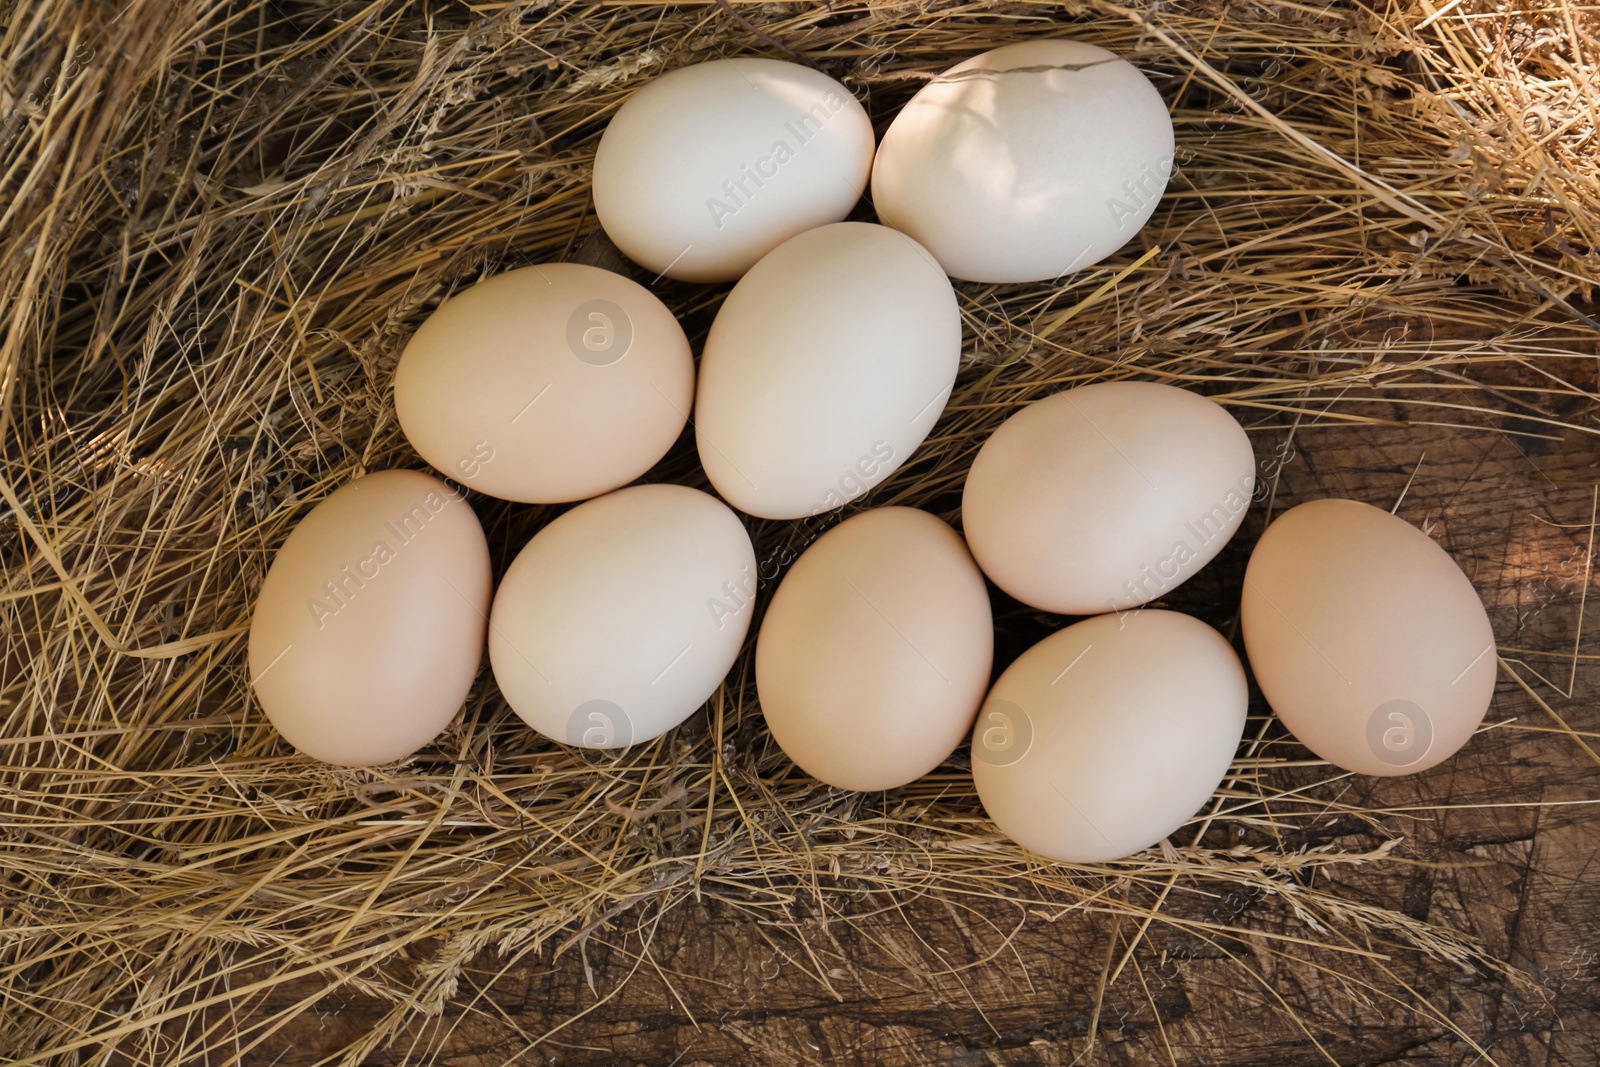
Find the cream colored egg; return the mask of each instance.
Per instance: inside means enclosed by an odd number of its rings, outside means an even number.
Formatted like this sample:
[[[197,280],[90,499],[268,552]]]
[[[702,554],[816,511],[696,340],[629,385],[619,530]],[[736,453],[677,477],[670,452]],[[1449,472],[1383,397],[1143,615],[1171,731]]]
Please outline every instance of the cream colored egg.
[[[471,506],[445,483],[414,470],[389,470],[358,478],[329,495],[306,515],[278,550],[260,590],[250,626],[248,656],[251,682],[264,713],[283,736],[302,753],[336,765],[376,765],[407,757],[435,738],[459,710],[481,662],[492,581],[485,537]]]
[[[509,705],[534,729],[561,742],[593,748],[619,748],[652,739],[676,726],[704,704],[731,668],[750,625],[756,578],[753,548],[740,519],[717,499],[690,487],[650,483],[623,489],[573,507],[538,532],[515,558],[495,594],[488,647],[495,677]]]
[[[759,701],[773,737],[802,770],[830,784],[853,790],[890,790],[923,776],[944,761],[964,739],[988,684],[993,652],[992,622],[985,583],[959,535],[935,516],[913,508],[885,507],[864,511],[825,533],[798,558],[780,584],[764,616],[758,640],[755,665]]]
[[[1222,407],[1200,395],[1154,382],[1097,383],[1063,391],[1032,403],[1005,421],[982,446],[965,481],[962,521],[969,546],[985,574],[1010,595],[1034,607],[1067,614],[1091,614],[1125,609],[1167,594],[1210,561],[1239,528],[1254,489],[1254,457],[1246,432]]]
[[[687,339],[673,314],[648,290],[619,274],[581,264],[555,263],[522,268],[491,277],[447,299],[418,329],[403,351],[394,377],[395,413],[409,441],[430,465],[455,481],[492,496],[523,502],[551,503],[588,499],[639,478],[670,449],[687,422],[694,391],[694,365]]]
[[[1292,507],[1269,526],[1250,556],[1241,603],[1241,624],[1250,666],[1269,704],[1294,736],[1319,756],[1343,768],[1365,774],[1392,776],[1428,769],[1450,757],[1468,741],[1481,722],[1492,699],[1498,664],[1492,627],[1469,579],[1434,539],[1389,512],[1352,500],[1322,499]]]
[[[959,63],[923,87],[902,109],[884,135],[872,173],[872,199],[880,220],[919,239],[953,277],[980,282],[1024,282],[1051,279],[1098,262],[1131,240],[1152,215],[1171,173],[1174,150],[1173,126],[1160,94],[1137,68],[1104,48],[1071,40],[1037,40],[1005,46]]]
[[[1246,679],[1237,655],[1218,632],[1191,617],[1168,611],[1141,609],[1131,612],[1099,616],[1064,628],[1026,651],[999,677],[979,712],[972,745],[973,774],[980,800],[1000,829],[1018,843],[1048,858],[1075,863],[1103,862],[1132,855],[1175,833],[1208,801],[1226,774],[1244,730],[1248,698]]]
[[[735,285],[714,320],[702,354],[695,427],[699,457],[713,486],[734,506],[757,517],[793,519],[839,508],[883,481],[913,454],[941,413],[954,382],[960,356],[961,323],[954,293],[946,276],[918,244],[898,231],[866,223],[839,223],[807,231],[772,250]]]
[[[848,89],[823,73],[796,63],[742,56],[678,68],[652,80],[630,96],[608,124],[595,155],[593,179],[594,208],[605,231],[626,255],[650,270],[684,281],[734,280],[777,244],[809,228],[844,219],[861,196],[871,169],[874,139],[870,118]]]

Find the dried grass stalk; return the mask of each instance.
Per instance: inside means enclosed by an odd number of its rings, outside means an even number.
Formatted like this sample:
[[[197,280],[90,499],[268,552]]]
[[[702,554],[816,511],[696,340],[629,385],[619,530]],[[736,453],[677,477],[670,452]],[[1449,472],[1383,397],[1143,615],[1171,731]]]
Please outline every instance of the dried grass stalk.
[[[1239,932],[1211,903],[1235,889],[1272,901],[1279,925],[1251,932],[1263,949],[1348,975],[1379,1003],[1409,996],[1388,958],[1409,952],[1516,975],[1450,927],[1346,897],[1317,871],[1405,861],[1405,812],[1329,804],[1334,770],[1306,759],[1260,716],[1215,802],[1167,846],[1123,862],[1084,868],[1039,863],[996,834],[974,797],[963,752],[930,778],[889,795],[842,795],[796,773],[763,730],[746,655],[703,716],[618,758],[584,756],[532,736],[484,679],[445,736],[405,766],[350,772],[298,759],[264,722],[248,693],[243,644],[252,598],[275,548],[315,501],[363,470],[419,465],[392,417],[390,375],[407,334],[450,291],[523,262],[575,258],[626,268],[597,236],[586,182],[604,121],[643,78],[713,56],[790,48],[861,92],[880,127],[929,72],[1006,40],[1070,32],[1131,56],[1175,103],[1179,172],[1140,244],[1057,285],[959,287],[970,339],[956,395],[928,443],[871,501],[921,505],[953,518],[963,472],[984,435],[1022,403],[1068,383],[1128,376],[1179,383],[1217,396],[1260,434],[1313,418],[1484,426],[1511,412],[1529,434],[1593,430],[1559,414],[1593,393],[1595,234],[1600,225],[1592,12],[1570,4],[1226,5],[871,3],[663,7],[534,3],[289,5],[267,0],[41,0],[7,6],[0,35],[0,614],[5,632],[0,683],[0,1057],[14,1063],[197,1063],[258,1046],[298,1010],[253,1011],[267,992],[299,977],[390,1001],[394,1009],[345,1062],[451,1001],[464,963],[489,946],[507,959],[575,941],[628,909],[709,895],[776,918],[876,894],[929,895],[968,909],[1014,906],[1037,922],[1075,910],[1123,915],[1127,951],[1108,955],[1105,982],[1115,982],[1152,926],[1213,940]],[[502,567],[550,511],[477,501]],[[1308,822],[1332,809],[1391,838],[1373,850],[1307,844]],[[655,287],[700,337],[724,290],[662,282]],[[759,553],[772,558],[810,535],[794,524],[756,523]],[[704,485],[686,440],[657,474]],[[1039,623],[1017,610],[1001,616],[1002,639]],[[199,1025],[219,1005],[235,1023]]]

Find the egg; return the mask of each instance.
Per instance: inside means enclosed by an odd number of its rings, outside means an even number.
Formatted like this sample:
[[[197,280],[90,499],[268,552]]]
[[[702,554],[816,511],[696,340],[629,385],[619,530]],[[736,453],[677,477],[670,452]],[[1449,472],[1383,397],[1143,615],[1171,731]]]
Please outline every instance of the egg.
[[[527,724],[548,737],[575,746],[610,749],[651,740],[682,722],[707,700],[733,665],[751,622],[756,581],[754,552],[741,520],[723,504],[702,491],[679,485],[649,484],[627,487],[573,507],[536,533],[511,564],[496,593],[490,618],[489,652],[494,676],[506,701]]]
[[[1066,614],[1097,614],[1142,604],[1171,591],[1210,561],[1239,528],[1253,494],[1255,462],[1246,432],[1222,407],[1201,395],[1155,382],[1110,382],[1069,389],[1031,403],[1001,424],[976,454],[963,490],[962,516],[967,541],[983,572],[1008,594],[1032,606]]]
[[[1245,676],[1238,657],[1221,634],[1190,616],[1154,609],[1098,616],[1063,628],[1027,650],[1002,673],[980,709],[972,741],[972,768],[978,796],[996,825],[1016,842],[1048,858],[1073,863],[1103,862],[1129,856],[1173,834],[1208,801],[1226,774],[1245,727],[1248,694]]]
[[[695,436],[702,465],[716,490],[736,508],[763,518],[793,519],[839,508],[877,485],[909,458],[937,420],[953,385],[960,357],[961,323],[953,288],[939,267],[915,241],[896,231],[868,223],[838,223],[803,232],[770,252],[734,286],[714,319],[703,350],[696,402]]]
[[[1004,46],[961,62],[925,85],[903,108],[885,132],[871,173],[872,198],[879,220],[911,235],[928,248],[952,277],[979,282],[1027,282],[1051,279],[1098,262],[1131,240],[1152,215],[1171,174],[1174,151],[1173,126],[1160,93],[1135,66],[1103,48],[1072,40],[1038,40]]]
[[[854,790],[889,790],[932,771],[962,743],[988,685],[993,651],[992,621],[985,583],[959,535],[933,514],[906,507],[882,507],[859,513],[823,534],[792,564],[766,610],[757,640],[755,667],[759,702],[773,738],[801,769],[831,785]]]
[[[1483,719],[1492,698],[1497,670],[1494,633],[1472,583],[1444,550],[1424,532],[1388,512],[1353,500],[1321,499],[1290,508],[1267,528],[1249,559],[1241,605],[1241,626],[1251,670],[1273,711],[1298,740],[1318,756],[1342,768],[1364,774],[1390,776],[1422,771],[1447,759],[1465,744]]]
[[[858,201],[868,181],[874,145],[872,123],[855,97],[839,82],[812,68],[773,59],[745,57],[711,61],[675,69],[648,83],[625,100],[604,131],[594,158],[593,203],[602,227],[622,252],[649,270],[687,282],[733,281],[777,244],[807,229],[843,219]]]
[[[278,551],[261,586],[249,629],[248,662],[251,682],[262,709],[279,733],[303,754],[329,763],[358,766],[383,764],[409,756],[438,736],[462,705],[481,663],[491,586],[488,550],[478,519],[462,495],[434,477],[412,470],[387,470],[357,478],[327,496],[300,521]]]
[[[644,473],[668,451],[685,426],[693,400],[694,364],[688,341],[674,315],[649,290],[616,273],[581,264],[551,263],[517,269],[488,278],[447,299],[422,323],[403,350],[394,377],[394,408],[405,436],[428,463],[449,478],[489,495],[518,502],[553,503],[586,499],[625,485]]]

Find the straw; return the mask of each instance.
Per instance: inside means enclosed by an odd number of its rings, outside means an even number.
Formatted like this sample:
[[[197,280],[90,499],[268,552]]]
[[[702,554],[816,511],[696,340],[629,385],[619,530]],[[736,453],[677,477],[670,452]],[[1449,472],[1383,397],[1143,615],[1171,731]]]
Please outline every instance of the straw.
[[[1029,4],[642,5],[537,3],[280,5],[269,0],[36,0],[0,17],[0,561],[0,1058],[14,1064],[225,1062],[293,1034],[315,997],[337,990],[388,1005],[334,1061],[352,1063],[463,998],[462,969],[488,949],[501,965],[578,950],[628,916],[714,899],[762,917],[822,989],[833,981],[809,948],[822,926],[920,898],[1009,927],[1115,917],[1112,942],[1086,947],[1102,971],[1097,996],[1148,997],[1169,944],[1251,943],[1238,977],[1319,1048],[1317,1007],[1284,999],[1251,968],[1274,958],[1326,975],[1374,1005],[1401,1005],[1475,1048],[1448,1003],[1411,985],[1405,959],[1473,970],[1531,991],[1534,979],[1445,917],[1418,918],[1356,894],[1338,872],[1408,869],[1413,822],[1482,800],[1405,809],[1341,801],[1344,776],[1291,743],[1258,707],[1229,777],[1206,809],[1166,844],[1116,864],[1045,863],[1002,837],[976,802],[964,749],[928,778],[890,794],[842,794],[797,772],[769,737],[755,699],[749,647],[705,711],[665,737],[614,756],[580,753],[534,735],[508,710],[485,670],[456,723],[412,761],[373,770],[338,770],[295,755],[252,702],[243,655],[252,599],[278,545],[316,502],[364,471],[423,465],[398,431],[390,379],[404,341],[441,299],[485,276],[529,263],[576,258],[634,272],[598,233],[587,186],[597,136],[626,95],[662,71],[723,55],[795,53],[856,91],[880,129],[929,74],[1002,42],[1066,34],[1116,49],[1145,71],[1172,104],[1180,151],[1168,193],[1142,235],[1111,259],[1048,284],[958,287],[968,336],[954,397],[921,450],[865,503],[919,505],[956,520],[962,476],[987,433],[1027,402],[1071,384],[1127,378],[1170,382],[1216,397],[1269,449],[1306,423],[1426,424],[1527,442],[1594,432],[1575,412],[1594,399],[1597,184],[1593,12],[1572,4],[1224,5]],[[499,569],[557,511],[474,498]],[[656,282],[698,345],[726,288]],[[1591,760],[1593,736],[1553,720],[1504,726]],[[763,561],[812,536],[794,523],[751,523]],[[705,486],[688,436],[650,477]],[[1036,614],[1011,606],[997,617],[1003,648],[1041,631]],[[1319,838],[1313,825],[1334,816],[1367,833]],[[1226,627],[1234,607],[1220,593],[1210,620]],[[1510,637],[1501,667],[1524,682]]]

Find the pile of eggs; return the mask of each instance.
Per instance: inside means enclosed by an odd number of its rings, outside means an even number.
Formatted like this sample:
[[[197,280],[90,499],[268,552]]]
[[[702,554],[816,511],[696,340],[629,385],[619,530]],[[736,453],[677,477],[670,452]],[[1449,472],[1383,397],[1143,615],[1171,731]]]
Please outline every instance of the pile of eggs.
[[[844,86],[810,67],[754,57],[708,62],[670,72],[631,95],[607,126],[594,160],[595,213],[615,245],[647,271],[691,282],[733,282],[696,361],[678,320],[644,285],[596,267],[557,262],[508,271],[448,298],[413,335],[394,374],[395,411],[407,439],[440,475],[390,469],[353,480],[313,508],[281,547],[261,588],[248,642],[252,683],[267,717],[299,751],[334,764],[375,765],[406,757],[434,739],[460,709],[487,647],[498,690],[528,726],[564,744],[611,750],[657,738],[703,706],[730,671],[752,627],[759,568],[741,513],[768,519],[807,519],[840,509],[885,480],[917,451],[952,395],[963,339],[952,280],[1042,282],[1100,261],[1148,220],[1172,170],[1173,130],[1160,94],[1132,64],[1085,42],[1042,40],[997,48],[931,79],[900,111],[876,148],[868,115]],[[1255,456],[1242,426],[1209,398],[1164,384],[1120,380],[1067,389],[1023,407],[983,443],[961,488],[963,533],[911,507],[869,507],[827,530],[792,562],[764,612],[753,660],[759,702],[774,739],[803,771],[842,789],[891,790],[934,770],[970,736],[974,784],[996,824],[1022,845],[1060,861],[1089,862],[1128,856],[1174,833],[1219,787],[1242,738],[1248,697],[1245,671],[1227,639],[1191,616],[1144,607],[1198,572],[1238,530],[1255,490]],[[1260,688],[1284,724],[1317,755],[1357,773],[1398,774],[1435,765],[1465,743],[1487,710],[1496,672],[1493,633],[1470,582],[1431,538],[1391,514],[1351,500],[1318,500],[1289,510],[1266,530],[1247,565],[1241,612],[1244,643]],[[487,541],[461,487],[514,502],[577,503],[534,534],[493,590]],[[1025,652],[992,682],[993,630],[987,580],[1027,606],[1080,617]],[[699,459],[717,496],[677,484],[635,484],[682,434],[691,414]],[[880,224],[844,222],[868,186]]]

